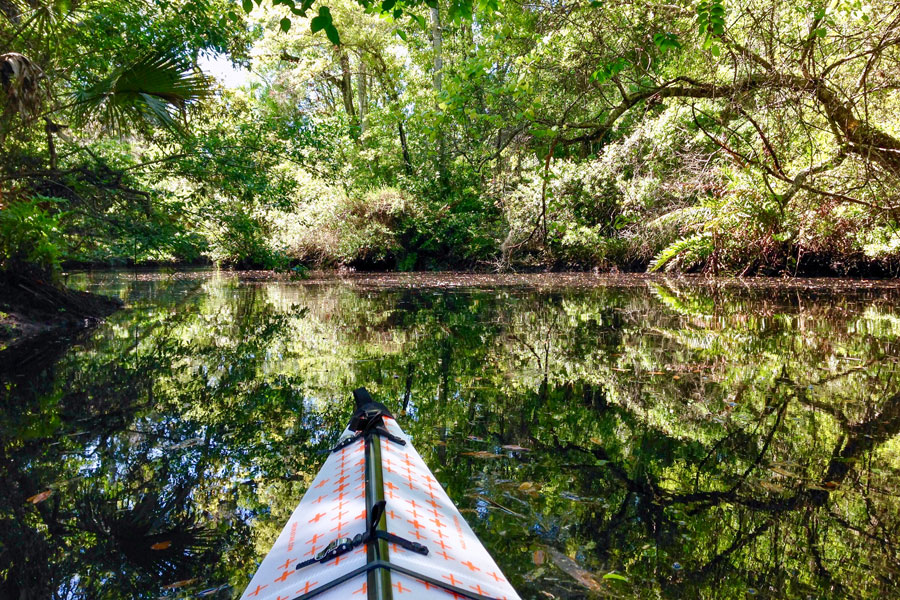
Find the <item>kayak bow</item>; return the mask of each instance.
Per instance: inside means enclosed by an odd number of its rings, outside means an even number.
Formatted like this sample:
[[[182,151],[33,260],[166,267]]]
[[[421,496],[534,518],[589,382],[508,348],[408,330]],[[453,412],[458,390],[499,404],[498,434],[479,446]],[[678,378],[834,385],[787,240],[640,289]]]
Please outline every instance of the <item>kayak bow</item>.
[[[374,402],[364,387],[354,391],[357,409],[345,431],[242,595],[242,600],[345,600],[349,599],[392,600],[395,596],[412,599],[520,600],[516,593],[383,404]]]

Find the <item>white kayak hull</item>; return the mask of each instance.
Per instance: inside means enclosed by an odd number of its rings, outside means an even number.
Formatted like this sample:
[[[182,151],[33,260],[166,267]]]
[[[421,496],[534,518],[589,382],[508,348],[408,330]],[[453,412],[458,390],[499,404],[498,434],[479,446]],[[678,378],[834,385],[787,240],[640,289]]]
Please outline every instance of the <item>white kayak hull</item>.
[[[341,437],[339,448],[331,453],[241,597],[245,600],[283,600],[424,599],[519,600],[518,595],[461,515],[394,419],[385,414],[378,417],[378,428],[363,437],[348,428]],[[347,542],[335,557],[322,557],[323,550],[336,539]],[[383,499],[383,516],[373,526],[369,515],[378,515],[380,507],[373,506]],[[359,545],[346,548],[355,536]]]

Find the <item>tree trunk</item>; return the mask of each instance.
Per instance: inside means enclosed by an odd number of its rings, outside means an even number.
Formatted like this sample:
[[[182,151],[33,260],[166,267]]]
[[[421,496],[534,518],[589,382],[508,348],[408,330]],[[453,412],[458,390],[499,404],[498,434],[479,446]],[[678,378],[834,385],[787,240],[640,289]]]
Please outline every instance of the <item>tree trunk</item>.
[[[412,175],[412,168],[407,139],[402,120],[398,121],[398,129],[401,145],[405,171],[408,175]]]
[[[442,69],[443,65],[442,44],[442,32],[440,12],[438,7],[431,8],[432,32],[433,68],[433,86],[436,102],[442,91]],[[445,166],[445,162],[446,147],[443,129],[439,123],[438,128],[438,169],[441,182],[446,185],[447,177]]]
[[[432,31],[433,61],[433,84],[435,93],[440,94],[442,87],[442,66],[443,62],[442,51],[442,33],[439,9],[436,7],[431,9]]]
[[[397,122],[399,136],[404,162],[404,167],[405,171],[408,175],[412,174],[412,167],[405,128],[403,124],[402,111],[398,94],[390,79],[385,61],[377,52],[373,52],[372,55],[376,62],[376,75],[392,106],[400,116]]]
[[[350,120],[352,132],[357,133],[358,127],[358,122],[353,102],[352,85],[349,56],[344,52],[342,52],[339,59],[342,74],[341,85],[342,96],[345,110]],[[358,134],[353,136],[358,137]]]
[[[367,100],[367,77],[366,66],[360,57],[358,81],[357,80],[358,102],[359,126],[360,136],[364,135],[366,127]]]

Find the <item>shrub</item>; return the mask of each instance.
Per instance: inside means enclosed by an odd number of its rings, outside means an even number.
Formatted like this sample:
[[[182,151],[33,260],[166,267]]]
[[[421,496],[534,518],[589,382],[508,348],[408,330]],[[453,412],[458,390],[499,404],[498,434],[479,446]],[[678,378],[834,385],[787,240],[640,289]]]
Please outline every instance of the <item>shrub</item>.
[[[45,207],[52,206],[56,200],[40,197],[35,199],[14,201],[0,209],[0,269],[17,272],[24,275],[53,278],[58,274],[64,246],[60,232],[60,212],[50,210]]]

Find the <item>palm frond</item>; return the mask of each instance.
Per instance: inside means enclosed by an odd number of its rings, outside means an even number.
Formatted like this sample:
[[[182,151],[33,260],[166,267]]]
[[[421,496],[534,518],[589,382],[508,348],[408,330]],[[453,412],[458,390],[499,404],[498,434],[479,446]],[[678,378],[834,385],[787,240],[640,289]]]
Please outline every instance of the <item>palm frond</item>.
[[[210,95],[212,88],[210,79],[195,70],[185,61],[168,53],[161,53],[146,56],[130,64],[115,70],[112,74],[75,94],[77,119],[80,125],[95,119],[108,128],[121,132],[148,125],[180,130],[178,118],[187,106]]]
[[[0,87],[5,95],[3,113],[5,115],[19,113],[24,119],[37,114],[42,103],[42,95],[40,91],[40,81],[43,76],[41,69],[29,58],[19,53],[9,52],[0,55]]]

